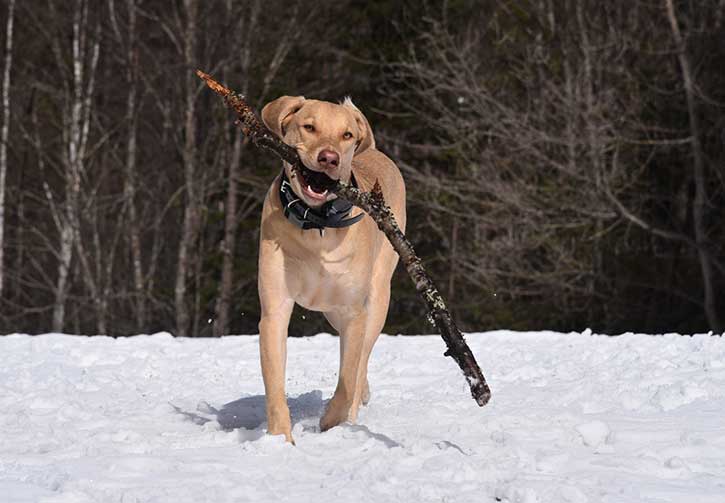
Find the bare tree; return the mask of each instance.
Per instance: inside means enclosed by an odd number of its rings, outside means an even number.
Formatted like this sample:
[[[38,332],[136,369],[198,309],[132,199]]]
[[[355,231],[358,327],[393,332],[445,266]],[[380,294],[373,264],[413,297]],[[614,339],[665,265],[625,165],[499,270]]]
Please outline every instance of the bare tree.
[[[74,5],[72,25],[70,86],[66,87],[63,106],[63,145],[65,150],[61,156],[64,168],[65,196],[61,206],[57,206],[46,183],[46,193],[60,237],[58,268],[52,326],[54,331],[62,331],[65,324],[65,312],[74,247],[82,251],[80,257],[83,262],[84,276],[94,303],[100,301],[95,282],[90,274],[90,269],[80,235],[82,181],[86,166],[86,160],[91,124],[92,99],[95,88],[95,81],[100,52],[99,24],[97,24],[93,35],[89,26],[88,3],[83,0],[77,0]],[[58,67],[64,67],[65,63],[59,40],[55,38],[54,45]],[[105,332],[103,321],[99,320],[99,331]],[[55,7],[52,1],[49,6],[53,11]],[[65,68],[60,69],[64,74]]]
[[[236,244],[236,228],[238,224],[237,212],[238,204],[238,183],[242,150],[242,136],[233,131],[234,137],[233,144],[228,162],[227,194],[225,205],[224,236],[220,244],[220,250],[222,254],[222,267],[215,307],[215,320],[213,330],[215,336],[221,336],[227,334],[229,329],[229,312],[234,281],[233,268],[234,255]],[[239,25],[235,33],[244,35],[240,50],[240,67],[243,77],[241,85],[242,93],[247,94],[249,90],[249,86],[253,36],[256,30],[261,4],[261,0],[256,0],[252,3],[249,15],[238,15]],[[226,7],[229,17],[234,15],[232,2],[227,2]],[[226,80],[228,73],[225,67],[224,77]]]
[[[124,163],[124,202],[128,232],[128,239],[131,259],[134,294],[135,317],[137,330],[143,330],[146,324],[146,293],[141,242],[140,219],[136,201],[137,193],[138,126],[139,90],[139,56],[137,18],[137,0],[125,0],[126,24],[122,25],[117,18],[115,0],[109,0],[109,14],[116,40],[124,51],[124,62],[127,91],[125,117],[127,132]]]
[[[191,257],[192,249],[197,235],[199,222],[199,190],[197,176],[196,114],[197,84],[190,70],[188,76],[184,79],[185,105],[183,160],[186,202],[184,213],[182,233],[179,248],[175,289],[176,331],[178,336],[184,336],[188,335],[190,321],[189,308],[187,304],[187,281],[190,274]],[[199,5],[197,0],[184,0],[184,13],[186,17],[183,40],[183,54],[185,66],[189,70],[193,69],[196,62],[197,38],[197,20]]]
[[[705,157],[701,142],[701,130],[697,109],[694,77],[686,45],[679,27],[674,5],[672,0],[665,0],[667,15],[676,47],[686,97],[693,162],[693,177],[695,188],[695,197],[693,203],[693,224],[695,240],[702,275],[704,299],[704,309],[711,329],[718,332],[722,331],[723,327],[718,315],[714,284],[714,274],[705,222],[705,215],[708,198],[706,186]]]
[[[636,193],[645,168],[630,169],[628,163],[647,166],[653,150],[673,140],[652,138],[649,127],[641,118],[647,103],[630,83],[638,78],[631,62],[645,52],[646,33],[654,29],[637,5],[624,8],[575,2],[540,2],[530,8],[526,30],[511,33],[491,20],[485,29],[476,29],[483,20],[471,20],[469,27],[452,31],[443,16],[431,17],[405,58],[387,66],[393,77],[388,93],[397,108],[438,137],[421,143],[405,142],[413,159],[426,157],[429,166],[406,166],[407,175],[421,190],[412,204],[425,205],[426,222],[449,255],[451,281],[476,291],[482,284],[516,303],[556,306],[558,313],[582,312],[596,318],[612,284],[606,277],[603,250],[624,238],[616,231],[627,218],[620,210],[634,197],[638,206],[649,196]],[[471,233],[462,242],[444,221],[464,222]],[[455,160],[440,168],[436,157]]]
[[[5,221],[5,200],[7,169],[8,168],[7,157],[7,151],[10,123],[10,75],[12,64],[13,46],[13,25],[15,4],[15,0],[9,0],[7,11],[7,17],[5,45],[2,90],[2,124],[0,128],[0,299],[3,295],[3,286],[5,282],[4,265],[4,257],[5,241],[4,237]]]

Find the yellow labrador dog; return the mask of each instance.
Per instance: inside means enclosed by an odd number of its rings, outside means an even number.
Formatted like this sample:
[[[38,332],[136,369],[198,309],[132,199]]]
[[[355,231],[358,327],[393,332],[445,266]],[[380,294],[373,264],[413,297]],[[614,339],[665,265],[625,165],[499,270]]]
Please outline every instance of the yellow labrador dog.
[[[377,179],[401,229],[405,229],[406,218],[404,182],[397,166],[386,156],[375,148],[375,141],[368,121],[349,99],[340,104],[283,95],[265,106],[262,113],[264,123],[298,151],[305,168],[299,173],[293,172],[287,163],[268,191],[262,211],[258,286],[261,305],[260,336],[261,363],[266,395],[268,434],[282,435],[292,443],[291,422],[285,391],[286,341],[289,321],[295,302],[307,309],[321,312],[340,335],[340,365],[337,388],[319,424],[323,431],[347,421],[354,422],[361,403],[366,404],[370,396],[367,374],[369,356],[384,324],[389,306],[391,277],[399,259],[384,235],[369,216],[327,191],[331,179],[354,183],[362,190],[371,190]]]

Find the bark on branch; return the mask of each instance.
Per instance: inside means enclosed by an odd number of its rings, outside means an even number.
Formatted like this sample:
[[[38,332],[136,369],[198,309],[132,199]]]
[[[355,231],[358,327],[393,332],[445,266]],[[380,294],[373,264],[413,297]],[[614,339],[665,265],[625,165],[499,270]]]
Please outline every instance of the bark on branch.
[[[429,319],[435,324],[447,346],[446,356],[452,357],[461,369],[468,383],[473,397],[480,407],[484,405],[490,400],[491,391],[471,351],[451,316],[440,293],[423,267],[412,246],[400,229],[389,206],[385,203],[380,187],[376,184],[371,192],[361,191],[347,184],[338,181],[330,190],[363,210],[371,216],[398,254],[428,310]],[[299,169],[301,162],[296,150],[285,143],[261,122],[254,111],[242,96],[220,84],[207,74],[197,69],[197,75],[205,81],[209,87],[223,97],[226,105],[235,111],[238,116],[236,123],[255,145],[272,151],[295,169]]]

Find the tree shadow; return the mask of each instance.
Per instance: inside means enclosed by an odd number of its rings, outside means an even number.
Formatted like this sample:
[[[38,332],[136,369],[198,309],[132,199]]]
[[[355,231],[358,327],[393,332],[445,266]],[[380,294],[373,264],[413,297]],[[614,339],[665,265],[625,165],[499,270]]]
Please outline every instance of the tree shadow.
[[[211,421],[216,421],[224,431],[230,431],[242,428],[248,430],[257,430],[266,422],[265,395],[250,395],[225,404],[218,409],[203,401],[198,404],[195,412],[188,412],[170,403],[175,411],[196,424],[203,425]],[[288,397],[288,404],[293,425],[308,418],[321,418],[328,400],[322,400],[322,393],[319,389],[293,397]]]

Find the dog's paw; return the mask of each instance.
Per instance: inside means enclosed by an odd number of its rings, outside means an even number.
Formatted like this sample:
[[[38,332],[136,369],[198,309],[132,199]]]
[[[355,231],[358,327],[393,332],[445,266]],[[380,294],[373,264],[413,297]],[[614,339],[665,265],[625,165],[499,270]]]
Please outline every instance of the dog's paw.
[[[295,443],[291,431],[291,421],[288,409],[286,410],[277,412],[269,411],[268,414],[268,422],[267,433],[270,435],[284,435],[286,441],[293,444]]]
[[[349,420],[350,406],[341,400],[336,400],[334,396],[320,422],[320,430],[324,432]]]
[[[277,428],[267,428],[267,434],[275,436],[276,435],[284,435],[285,441],[294,445],[295,445],[295,442],[291,432],[291,428],[286,428],[281,429]]]
[[[322,432],[326,431],[347,421],[347,414],[334,414],[326,413],[320,420],[320,431]]]
[[[267,432],[268,435],[276,436],[277,435],[284,435],[285,439],[285,441],[294,445],[295,445],[295,443],[294,438],[293,438],[291,433],[291,429],[281,430],[282,431],[275,429],[268,429]]]

